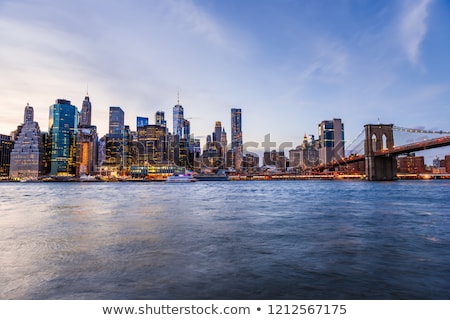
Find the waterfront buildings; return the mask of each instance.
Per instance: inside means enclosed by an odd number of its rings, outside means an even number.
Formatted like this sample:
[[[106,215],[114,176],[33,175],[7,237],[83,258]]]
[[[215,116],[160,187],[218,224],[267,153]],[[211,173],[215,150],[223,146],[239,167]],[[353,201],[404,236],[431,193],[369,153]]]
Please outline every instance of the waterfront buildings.
[[[319,155],[319,159],[320,163],[328,163],[334,160],[338,160],[345,157],[344,142],[344,125],[340,119],[334,119],[332,120],[326,120],[321,122],[318,126],[318,133]]]
[[[305,133],[302,144],[298,146],[294,149],[289,151],[289,167],[293,168],[294,171],[303,171],[319,164],[319,150],[316,148],[315,143],[314,136],[310,134],[309,139]]]
[[[214,130],[211,135],[208,135],[206,139],[206,143],[205,147],[203,151],[202,160],[203,171],[209,170],[210,171],[216,171],[219,169],[224,169],[226,164],[226,158],[225,160],[226,150],[226,145],[222,144],[226,138],[221,135],[224,133],[221,122],[216,120]]]
[[[231,158],[232,162],[229,166],[238,171],[240,171],[243,158],[243,146],[242,123],[242,110],[239,108],[232,108],[231,111]]]
[[[77,132],[77,175],[89,175],[97,171],[98,145],[98,141],[97,128],[91,124],[91,115],[92,105],[89,96],[86,96],[82,104],[82,108],[80,118],[79,129]]]
[[[7,135],[0,134],[0,177],[8,177],[10,172],[10,155],[13,148],[13,142],[11,138],[11,136]]]
[[[14,147],[10,155],[10,166],[9,175],[13,178],[36,178],[44,173],[44,155],[45,151],[41,133],[38,123],[34,121],[34,108],[28,104],[26,105],[24,113],[24,121],[23,125],[19,126],[14,143]]]
[[[80,117],[80,121],[79,126],[82,127],[86,128],[91,126],[91,120],[92,114],[91,116],[92,110],[92,105],[89,97],[87,93],[82,103],[82,107]]]
[[[256,154],[248,153],[244,155],[242,165],[242,169],[245,173],[250,174],[257,173],[259,170],[259,158]]]
[[[412,173],[416,174],[425,173],[426,171],[425,165],[424,158],[423,156],[416,156],[414,153],[410,155],[398,157],[398,164],[397,162],[398,168],[398,172],[401,173],[408,173],[412,174]]]
[[[182,137],[183,133],[184,115],[184,111],[183,107],[179,104],[179,99],[177,103],[173,108],[173,134]]]
[[[49,133],[50,155],[50,175],[76,175],[76,140],[78,125],[78,111],[77,107],[73,106],[69,100],[61,99],[57,99],[55,104],[49,107]]]

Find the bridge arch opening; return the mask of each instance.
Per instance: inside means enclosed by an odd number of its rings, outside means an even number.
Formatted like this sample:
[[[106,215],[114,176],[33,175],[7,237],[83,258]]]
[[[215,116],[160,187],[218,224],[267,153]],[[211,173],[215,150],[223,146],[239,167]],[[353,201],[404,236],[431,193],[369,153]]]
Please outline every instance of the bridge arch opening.
[[[373,153],[375,151],[377,151],[377,138],[376,134],[373,134],[371,138],[372,148]]]
[[[382,138],[382,150],[386,150],[388,149],[387,142],[387,138],[386,134],[383,133]]]

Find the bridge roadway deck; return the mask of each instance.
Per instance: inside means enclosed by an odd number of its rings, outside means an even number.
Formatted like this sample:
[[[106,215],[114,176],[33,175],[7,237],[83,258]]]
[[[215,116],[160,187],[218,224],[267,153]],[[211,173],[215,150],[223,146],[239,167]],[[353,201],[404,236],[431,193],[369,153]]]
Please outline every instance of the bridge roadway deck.
[[[388,156],[397,156],[401,154],[405,154],[413,152],[426,150],[441,147],[450,146],[450,136],[440,137],[441,138],[432,139],[405,145],[399,146],[389,149],[378,151],[373,154],[375,157]],[[355,155],[328,163],[323,165],[318,166],[316,169],[321,170],[338,166],[344,166],[353,163],[363,161],[365,160],[365,155]]]

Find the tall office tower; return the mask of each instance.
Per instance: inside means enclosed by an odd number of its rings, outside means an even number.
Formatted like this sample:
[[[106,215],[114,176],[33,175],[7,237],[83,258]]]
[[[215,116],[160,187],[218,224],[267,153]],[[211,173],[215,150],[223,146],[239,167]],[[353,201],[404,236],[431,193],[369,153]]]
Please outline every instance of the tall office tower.
[[[345,157],[344,150],[345,143],[344,142],[344,125],[340,119],[334,119],[330,121],[323,121],[318,125],[319,155],[319,159],[320,163],[327,163],[334,160],[338,160]]]
[[[243,156],[242,154],[243,152],[242,125],[242,110],[237,108],[231,108],[231,137],[232,141],[231,146],[231,150],[233,154],[233,163],[232,167],[238,171],[240,170],[242,162]]]
[[[124,128],[124,111],[120,108],[122,107],[114,106],[110,106],[109,115],[109,134],[123,134]]]
[[[11,136],[7,135],[0,134],[0,177],[7,177],[9,176],[10,168],[10,155],[13,148],[13,143],[11,139]]]
[[[220,121],[216,121],[215,124],[215,128],[213,134],[213,141],[216,142],[221,143],[222,126]]]
[[[98,149],[98,139],[96,126],[91,126],[91,112],[92,106],[88,96],[86,96],[82,104],[82,106],[79,129],[77,133],[77,166],[76,175],[88,175],[96,171],[97,165]]]
[[[34,122],[34,112],[32,107],[27,104],[24,114],[24,122],[18,135],[16,140],[14,142],[14,147],[10,155],[10,177],[17,178],[36,178],[43,174],[43,159],[45,151],[39,126],[37,122]]]
[[[86,95],[83,102],[82,101],[82,106],[80,120],[80,127],[87,127],[91,126],[91,110],[92,106],[88,95]]]
[[[77,107],[73,106],[69,100],[61,99],[57,99],[55,104],[49,107],[49,136],[51,148],[50,167],[50,175],[74,175],[76,172],[76,138],[78,126],[78,111]]]
[[[222,128],[221,139],[221,144],[223,148],[224,152],[225,154],[227,150],[227,135],[225,129],[226,128]]]
[[[165,114],[164,111],[157,111],[155,114],[155,124],[161,126],[166,126]]]
[[[225,158],[224,157],[224,152],[225,148],[222,144],[222,125],[220,121],[216,121],[215,124],[215,128],[213,134],[212,133],[213,138],[214,146],[217,151],[217,156],[221,159]]]
[[[185,119],[183,121],[183,134],[182,138],[187,139],[185,140],[189,141],[190,135],[190,121]]]
[[[148,126],[148,120],[150,120],[146,117],[137,117],[137,123],[136,121],[137,127],[137,128],[146,126],[147,124]]]
[[[173,107],[173,134],[178,136],[181,137],[183,133],[184,112],[184,110],[182,106],[178,104]]]

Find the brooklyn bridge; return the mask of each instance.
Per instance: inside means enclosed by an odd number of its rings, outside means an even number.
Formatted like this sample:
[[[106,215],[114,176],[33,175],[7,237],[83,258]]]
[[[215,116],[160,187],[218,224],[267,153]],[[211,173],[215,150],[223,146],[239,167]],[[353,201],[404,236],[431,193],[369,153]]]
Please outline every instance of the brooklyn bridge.
[[[359,162],[364,162],[366,179],[370,181],[387,181],[396,179],[397,175],[397,158],[399,155],[436,148],[450,146],[450,132],[446,131],[412,129],[397,127],[392,124],[366,124],[364,129],[354,141],[360,140],[359,144],[363,144],[363,151],[359,152],[353,152],[348,156],[337,159],[325,164],[321,164],[313,169],[320,171],[348,165]],[[410,133],[414,133],[433,134],[440,135],[439,137],[400,145],[395,145],[394,140],[394,131]],[[351,145],[356,144],[352,141]],[[361,136],[363,137],[361,142]]]

